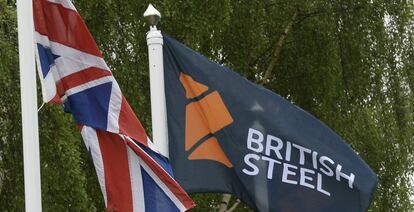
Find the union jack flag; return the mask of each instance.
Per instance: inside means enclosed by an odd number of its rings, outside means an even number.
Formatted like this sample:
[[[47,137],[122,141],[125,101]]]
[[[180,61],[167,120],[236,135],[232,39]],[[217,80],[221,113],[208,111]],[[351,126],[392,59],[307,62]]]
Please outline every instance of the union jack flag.
[[[184,191],[171,176],[171,170],[167,160],[158,154],[148,138],[142,126],[124,97],[119,87],[96,44],[81,17],[70,0],[33,0],[33,5],[38,69],[42,84],[42,90],[44,102],[62,104],[65,111],[71,113],[80,129],[85,144],[93,161],[107,209],[113,211],[183,211],[193,207],[194,203]]]

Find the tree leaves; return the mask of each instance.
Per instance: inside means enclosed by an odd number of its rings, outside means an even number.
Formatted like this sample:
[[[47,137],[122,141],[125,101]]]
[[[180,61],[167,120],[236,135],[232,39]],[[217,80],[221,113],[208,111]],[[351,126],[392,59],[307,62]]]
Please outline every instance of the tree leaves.
[[[206,1],[194,0],[160,1],[151,1],[163,13],[159,29],[219,63],[225,65],[253,81],[260,81],[271,60],[275,45],[294,14],[298,11],[298,17],[285,41],[278,60],[265,86],[313,114],[324,122],[344,138],[374,170],[379,175],[379,185],[370,211],[409,211],[414,209],[410,197],[413,193],[411,181],[414,173],[413,108],[414,96],[413,2],[378,0],[370,1],[319,0],[315,1],[259,0],[244,1],[214,0]],[[151,135],[147,50],[145,38],[148,27],[141,16],[150,1],[108,1],[88,0],[74,3],[90,29],[129,102],[146,129]],[[73,126],[74,122],[57,107],[48,106],[39,113],[41,142],[43,205],[44,211],[79,210],[103,210],[103,202],[93,167],[78,132]],[[0,0],[0,124],[0,210],[23,210],[24,203],[20,116],[20,102],[18,72],[16,19],[14,1]],[[199,205],[194,211],[212,210],[220,201],[220,195],[211,194],[193,195]],[[238,210],[248,210],[239,205]]]

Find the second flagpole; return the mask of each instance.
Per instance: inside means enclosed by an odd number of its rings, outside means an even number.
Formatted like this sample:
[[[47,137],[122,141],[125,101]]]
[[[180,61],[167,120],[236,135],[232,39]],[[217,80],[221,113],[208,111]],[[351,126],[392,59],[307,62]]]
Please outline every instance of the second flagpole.
[[[35,60],[34,32],[33,15],[33,7],[32,0],[18,0],[17,2],[19,57],[20,75],[21,97],[22,125],[23,151],[24,176],[25,198],[25,211],[38,212],[42,211],[41,202],[40,161],[38,124],[37,103],[37,90],[36,83]]]
[[[147,40],[149,60],[150,84],[152,128],[153,141],[160,154],[168,158],[169,157],[168,144],[168,135],[167,114],[165,94],[164,77],[163,54],[163,38],[160,30],[157,30],[156,26],[162,15],[150,4],[144,14],[144,17],[147,18],[150,25],[150,30],[147,34]]]

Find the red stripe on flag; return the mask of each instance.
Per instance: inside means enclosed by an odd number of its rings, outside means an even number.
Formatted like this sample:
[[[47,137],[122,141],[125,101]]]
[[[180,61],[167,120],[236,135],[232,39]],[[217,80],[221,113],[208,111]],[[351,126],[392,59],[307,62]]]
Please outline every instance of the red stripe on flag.
[[[60,81],[58,82],[56,82],[56,95],[48,102],[51,103],[58,104],[62,104],[62,102],[61,98],[64,94],[64,90],[65,91]]]
[[[50,2],[46,0],[33,0],[33,9],[35,30],[41,34],[49,37],[49,40],[56,42],[99,57],[103,57],[87,27],[78,13],[73,10],[65,8],[62,5]]]
[[[75,87],[86,83],[106,76],[111,76],[112,74],[111,72],[107,71],[94,67],[90,67],[88,68],[83,70],[72,74],[65,77],[60,80],[60,82],[62,85],[65,91]]]
[[[131,185],[129,166],[127,151],[127,149],[124,141],[119,135],[99,130],[96,130],[97,135],[101,151],[104,167],[105,177],[105,181],[107,197],[107,209],[111,211],[133,211],[133,207]]]
[[[119,129],[121,134],[126,135],[146,146],[148,146],[147,137],[146,133],[144,129],[133,111],[129,104],[126,100],[124,96],[122,96],[122,103],[120,112],[119,117]]]
[[[60,97],[57,93],[49,102],[49,103],[56,104],[62,104],[61,97],[61,95]]]
[[[173,194],[184,206],[187,209],[193,208],[196,205],[193,201],[183,189],[159,164],[155,161],[143,150],[130,140],[126,139],[125,140],[128,145],[148,166],[160,179],[169,189]]]

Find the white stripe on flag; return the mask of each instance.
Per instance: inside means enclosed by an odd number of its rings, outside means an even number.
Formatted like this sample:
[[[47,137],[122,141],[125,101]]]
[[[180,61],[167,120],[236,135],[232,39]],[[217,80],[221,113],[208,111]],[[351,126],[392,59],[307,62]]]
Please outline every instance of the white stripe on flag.
[[[121,110],[122,102],[122,93],[119,86],[116,81],[117,80],[113,80],[112,85],[112,89],[109,106],[108,115],[107,130],[114,133],[119,133],[119,115]]]
[[[142,178],[141,171],[141,167],[139,163],[138,157],[132,149],[126,144],[125,143],[127,150],[128,154],[128,158],[130,173],[131,185],[133,204],[133,211],[136,212],[145,212],[145,202],[144,195]]]
[[[72,88],[66,91],[64,96],[61,98],[63,102],[64,101],[65,101],[68,96],[78,93],[93,87],[104,84],[109,82],[113,82],[114,81],[113,76],[107,76],[100,78],[80,85]]]
[[[70,0],[47,0],[50,2],[54,3],[59,4],[68,9],[70,9],[76,11],[77,11],[76,9]]]
[[[50,46],[50,42],[47,36],[42,35],[36,31],[34,32],[35,42],[38,43],[47,48],[50,48],[51,44]]]
[[[42,88],[42,92],[43,102],[48,102],[52,100],[56,95],[57,91],[56,87],[56,83],[54,79],[53,74],[48,74],[46,77],[44,76],[43,75],[39,53],[39,52],[36,46],[35,54],[36,58],[37,72],[38,73]],[[50,72],[54,72],[56,71],[51,69],[53,68],[54,69],[57,67],[53,66],[51,67],[50,68]]]
[[[169,198],[176,206],[180,211],[184,211],[188,210],[186,208],[177,198],[171,191],[168,187],[152,170],[141,158],[137,157],[138,160],[141,165],[141,166],[150,176],[161,189]],[[147,155],[157,166],[161,166],[139,146],[134,142],[130,142],[143,152],[143,154]],[[128,138],[131,140],[130,138],[126,136],[127,140]]]
[[[107,198],[105,182],[105,175],[103,161],[98,139],[97,136],[95,129],[92,128],[87,126],[83,126],[81,132],[85,145],[90,153],[91,156],[93,161],[98,179],[104,199],[106,207],[107,205]]]
[[[45,47],[51,50],[53,54],[60,56],[57,60],[64,60],[64,64],[69,66],[71,70],[60,71],[61,77],[62,78],[69,75],[85,69],[89,67],[95,67],[103,70],[110,71],[110,70],[103,58],[90,54],[81,51],[53,41],[50,41],[48,37],[37,32],[35,32],[35,41]]]
[[[153,143],[149,137],[147,137],[147,144],[150,149],[159,154],[161,154],[159,151],[158,146]]]

